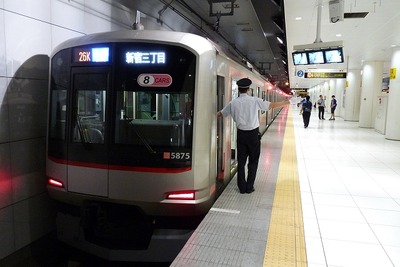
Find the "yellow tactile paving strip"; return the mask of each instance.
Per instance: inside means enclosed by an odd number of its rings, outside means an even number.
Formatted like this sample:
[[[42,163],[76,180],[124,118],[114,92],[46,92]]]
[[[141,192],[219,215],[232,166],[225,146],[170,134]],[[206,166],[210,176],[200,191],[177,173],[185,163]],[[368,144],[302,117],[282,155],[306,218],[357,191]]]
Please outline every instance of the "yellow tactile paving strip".
[[[306,250],[303,225],[301,201],[298,172],[293,121],[292,113],[290,108],[288,115],[279,168],[275,193],[272,210],[263,266],[272,267],[289,267],[294,266],[298,267],[307,266]]]

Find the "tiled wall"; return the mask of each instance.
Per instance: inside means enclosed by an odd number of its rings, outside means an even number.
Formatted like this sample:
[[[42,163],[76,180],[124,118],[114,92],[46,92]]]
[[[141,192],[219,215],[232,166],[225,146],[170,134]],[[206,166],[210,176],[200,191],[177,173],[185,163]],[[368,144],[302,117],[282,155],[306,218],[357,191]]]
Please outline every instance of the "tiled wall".
[[[46,128],[48,69],[49,56],[53,48],[66,39],[90,33],[115,30],[123,28],[127,29],[131,27],[135,11],[130,11],[110,0],[0,0],[0,260],[29,244],[55,228],[55,217],[45,189],[45,140]]]

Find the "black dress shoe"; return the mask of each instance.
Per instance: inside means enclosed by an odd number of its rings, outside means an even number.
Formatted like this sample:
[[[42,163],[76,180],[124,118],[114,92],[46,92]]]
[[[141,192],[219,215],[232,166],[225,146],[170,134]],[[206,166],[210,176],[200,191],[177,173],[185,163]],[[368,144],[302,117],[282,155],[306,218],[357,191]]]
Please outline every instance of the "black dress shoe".
[[[255,191],[255,189],[253,188],[249,190],[245,190],[247,191],[245,192],[249,194]]]

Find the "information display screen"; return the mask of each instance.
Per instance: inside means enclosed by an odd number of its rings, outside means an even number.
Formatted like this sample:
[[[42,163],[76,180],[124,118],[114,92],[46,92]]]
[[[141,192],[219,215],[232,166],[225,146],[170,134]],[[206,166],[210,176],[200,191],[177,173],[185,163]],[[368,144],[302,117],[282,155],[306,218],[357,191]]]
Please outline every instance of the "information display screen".
[[[324,50],[326,63],[343,63],[344,61],[343,57],[343,53],[342,48],[338,48],[336,49]]]
[[[306,52],[295,52],[291,55],[293,55],[293,59],[294,65],[306,65],[308,64],[308,60]]]
[[[109,62],[110,60],[110,48],[108,47],[81,47],[79,48],[74,48],[73,53],[73,60],[75,63],[79,63],[86,62],[86,63],[93,62],[97,63],[98,62]]]
[[[337,47],[339,48],[329,48],[318,50],[300,51],[296,51],[292,53],[293,61],[294,65],[301,65],[320,64],[339,63],[343,63],[344,61],[343,48],[341,47]]]
[[[310,64],[321,64],[325,63],[324,56],[323,52],[321,51],[311,51],[313,52],[308,52],[309,65]]]
[[[125,62],[128,64],[132,64],[136,65],[143,64],[154,64],[156,65],[161,64],[165,64],[166,62],[166,53],[162,51],[127,51],[125,54]]]

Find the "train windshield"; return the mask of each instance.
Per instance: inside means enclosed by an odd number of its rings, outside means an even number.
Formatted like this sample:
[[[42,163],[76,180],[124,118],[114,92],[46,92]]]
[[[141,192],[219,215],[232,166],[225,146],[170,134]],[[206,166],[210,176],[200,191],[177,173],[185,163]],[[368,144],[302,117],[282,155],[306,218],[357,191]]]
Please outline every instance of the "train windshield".
[[[152,152],[153,146],[170,147],[191,147],[191,134],[192,116],[193,114],[192,95],[186,92],[180,93],[150,93],[141,91],[137,92],[125,91],[121,91],[117,93],[117,103],[116,108],[117,112],[115,142],[117,144],[139,145],[145,146]]]
[[[130,42],[126,43],[116,43],[100,44],[69,48],[61,51],[52,58],[51,77],[49,135],[49,155],[57,158],[68,159],[75,162],[88,162],[111,165],[141,167],[186,168],[191,165],[191,154],[194,117],[193,110],[194,104],[196,57],[191,51],[182,47],[164,44]],[[107,49],[110,53],[105,61],[95,61],[92,52],[98,47]]]
[[[120,43],[116,48],[116,53],[119,57],[115,58],[117,75],[115,88],[116,94],[114,140],[115,145],[129,145],[146,148],[144,153],[150,152],[169,151],[168,149],[183,150],[192,148],[193,104],[196,56],[186,49],[177,46],[143,43]]]

